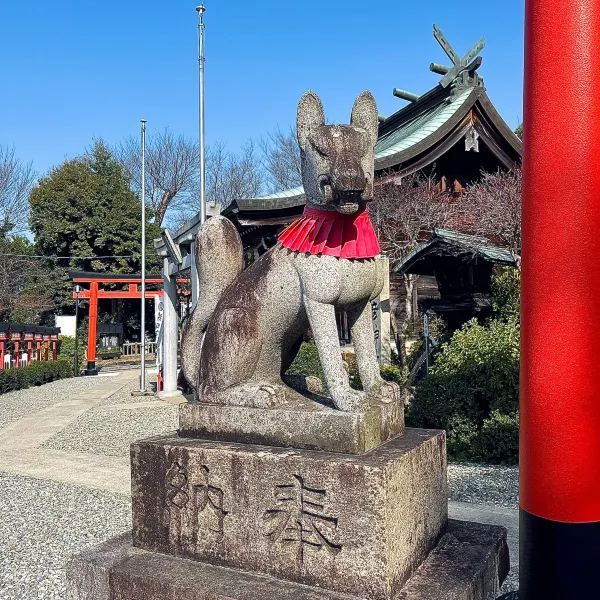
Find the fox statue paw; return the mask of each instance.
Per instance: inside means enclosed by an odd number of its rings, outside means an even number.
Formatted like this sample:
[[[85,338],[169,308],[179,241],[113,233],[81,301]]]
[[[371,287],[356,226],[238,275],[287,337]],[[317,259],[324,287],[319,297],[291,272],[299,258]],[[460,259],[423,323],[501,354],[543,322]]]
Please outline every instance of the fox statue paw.
[[[387,404],[399,401],[401,398],[401,388],[397,383],[388,381],[382,379],[370,389],[368,393],[369,398],[375,401],[379,401]]]
[[[349,388],[341,391],[335,394],[332,394],[333,401],[336,408],[342,411],[349,412],[358,412],[364,409],[367,405],[367,396],[365,392]]]

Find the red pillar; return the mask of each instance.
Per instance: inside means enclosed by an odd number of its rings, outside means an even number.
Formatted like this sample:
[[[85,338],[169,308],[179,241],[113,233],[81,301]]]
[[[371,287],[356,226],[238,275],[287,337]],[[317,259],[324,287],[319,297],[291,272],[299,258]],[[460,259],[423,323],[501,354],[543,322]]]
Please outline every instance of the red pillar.
[[[98,305],[98,283],[93,281],[90,285],[89,307],[88,324],[88,336],[87,359],[87,367],[85,371],[85,375],[97,375],[98,372],[96,368],[96,347],[97,327]]]
[[[523,237],[522,264],[521,468],[520,600],[554,599],[571,600],[598,597],[600,550],[600,310],[600,192],[600,0],[526,0]]]
[[[52,360],[55,361],[57,360],[57,342],[56,340],[52,340]]]
[[[31,364],[32,354],[32,342],[30,339],[27,343],[27,361],[28,365]]]
[[[0,341],[0,370],[4,370],[5,347],[5,343],[4,341]]]
[[[14,365],[15,369],[20,367],[19,360],[19,349],[20,343],[19,339],[15,339],[14,342]]]
[[[41,343],[42,342],[38,341],[36,343],[36,359],[37,361],[41,361],[42,357],[41,350]]]
[[[44,349],[44,361],[46,361],[47,363],[49,356],[49,340],[44,340],[44,345],[43,343]]]

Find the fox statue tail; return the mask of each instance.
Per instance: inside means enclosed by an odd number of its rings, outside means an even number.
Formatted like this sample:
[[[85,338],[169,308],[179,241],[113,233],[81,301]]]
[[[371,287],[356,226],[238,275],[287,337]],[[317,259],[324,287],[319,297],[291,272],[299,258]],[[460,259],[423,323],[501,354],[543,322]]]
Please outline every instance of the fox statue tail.
[[[242,271],[244,262],[242,241],[233,223],[225,217],[215,216],[206,221],[197,233],[195,246],[198,277],[199,298],[195,307],[187,321],[182,334],[181,351],[181,360],[182,370],[186,380],[199,393],[200,361],[202,340],[209,321],[223,293]]]

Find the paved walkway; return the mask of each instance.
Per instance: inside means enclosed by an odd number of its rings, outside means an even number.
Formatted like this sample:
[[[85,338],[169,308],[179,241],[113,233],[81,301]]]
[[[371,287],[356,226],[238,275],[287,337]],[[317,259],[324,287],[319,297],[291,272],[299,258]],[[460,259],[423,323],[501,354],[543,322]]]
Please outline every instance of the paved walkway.
[[[22,531],[18,531],[14,541],[5,548],[0,540],[0,599],[20,600],[26,598],[63,599],[64,580],[63,565],[69,555],[87,545],[93,544],[129,527],[130,474],[128,445],[131,441],[175,429],[176,406],[152,398],[130,396],[139,378],[137,371],[121,371],[110,376],[57,382],[32,391],[26,390],[0,397],[0,423],[6,423],[0,430],[0,504],[5,504],[5,515],[0,514],[0,532],[13,530],[15,521],[21,522]],[[518,516],[517,509],[450,501],[449,510],[451,518],[503,525],[508,529],[512,563],[516,566],[518,555]],[[53,536],[67,513],[69,526],[54,543],[54,565],[40,559],[40,555],[47,557],[47,536]],[[41,520],[38,502],[47,497],[54,506],[44,503],[46,515]],[[32,404],[20,406],[30,396],[40,399],[40,405]],[[20,546],[27,537],[33,545],[27,552]],[[2,410],[10,416],[2,420]]]
[[[114,377],[99,377],[94,388],[78,393],[30,415],[13,422],[0,431],[0,471],[8,473],[85,486],[125,494],[130,491],[129,462],[128,457],[114,457],[100,456],[87,453],[73,453],[43,448],[42,445],[85,413],[120,391],[128,388],[128,384],[136,379],[136,372],[123,372]]]

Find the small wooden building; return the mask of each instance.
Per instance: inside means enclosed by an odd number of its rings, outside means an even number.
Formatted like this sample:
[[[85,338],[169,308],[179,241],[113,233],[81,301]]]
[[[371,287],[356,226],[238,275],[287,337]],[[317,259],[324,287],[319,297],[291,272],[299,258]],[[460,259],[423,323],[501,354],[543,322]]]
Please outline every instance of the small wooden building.
[[[454,330],[473,317],[484,318],[490,315],[492,307],[491,294],[491,282],[494,265],[516,266],[517,258],[508,250],[492,245],[487,239],[442,229],[435,229],[430,239],[421,244],[392,270],[396,273],[419,275],[419,285],[415,287],[419,312],[430,311],[442,317],[450,330]]]

